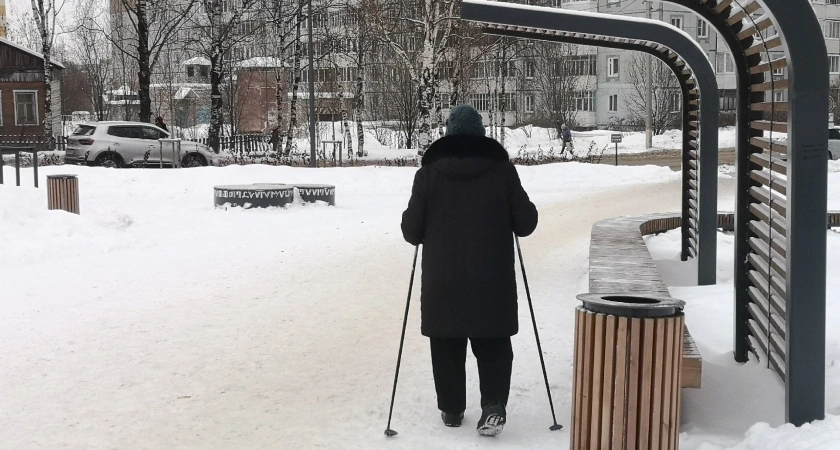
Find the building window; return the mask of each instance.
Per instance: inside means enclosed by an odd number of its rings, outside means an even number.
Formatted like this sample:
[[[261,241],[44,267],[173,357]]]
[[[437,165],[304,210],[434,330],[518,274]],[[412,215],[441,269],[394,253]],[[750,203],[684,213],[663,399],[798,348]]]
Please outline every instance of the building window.
[[[532,60],[526,60],[525,65],[525,78],[534,78],[536,70],[536,65],[534,61]]]
[[[779,102],[784,102],[785,100],[785,92],[783,91],[775,91],[774,94],[774,101]]]
[[[199,72],[201,77],[204,78],[208,77],[209,73],[209,67],[207,66],[199,66]]]
[[[670,21],[671,25],[682,30],[683,28],[683,16],[671,16]]]
[[[681,105],[681,99],[682,97],[680,92],[676,91],[671,93],[670,98],[670,112],[679,112],[682,110]]]
[[[840,55],[829,55],[829,72],[832,73],[840,73]]]
[[[834,20],[826,20],[825,25],[825,38],[833,38],[835,39],[840,38],[840,21]]]
[[[612,112],[617,112],[618,110],[618,96],[619,95],[615,94],[609,96],[609,111]]]
[[[719,73],[734,73],[735,70],[734,65],[734,61],[729,53],[716,53],[716,71]]]
[[[574,96],[573,101],[574,109],[577,111],[594,111],[594,105],[595,91],[577,91],[573,94]]]
[[[535,110],[534,95],[532,94],[527,94],[529,95],[525,95],[525,112],[528,113],[533,113]]]
[[[194,66],[187,66],[187,76],[190,77],[194,77],[195,75],[195,73]]]
[[[607,60],[608,65],[607,76],[610,77],[617,77],[619,73],[619,57],[609,57]]]
[[[37,91],[14,91],[15,115],[15,123],[17,126],[38,125],[39,122],[37,108]]]
[[[0,127],[4,126],[3,125],[3,120],[2,101],[2,91],[0,91]],[[1,171],[3,169],[1,168],[0,168]]]
[[[708,24],[707,22],[703,20],[698,18],[697,33],[697,37],[700,38],[707,38],[709,37],[709,33]]]
[[[720,111],[730,111],[736,109],[736,89],[719,89]]]

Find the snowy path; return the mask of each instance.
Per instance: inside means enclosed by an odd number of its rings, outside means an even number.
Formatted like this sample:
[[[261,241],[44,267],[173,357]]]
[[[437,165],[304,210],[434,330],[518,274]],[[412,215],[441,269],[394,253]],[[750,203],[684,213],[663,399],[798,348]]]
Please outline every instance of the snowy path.
[[[400,236],[398,224],[404,195],[384,208],[375,206],[376,199],[358,193],[346,211],[338,207],[328,223],[316,222],[304,239],[206,239],[191,236],[174,247],[147,242],[95,254],[95,269],[84,252],[9,268],[0,273],[0,285],[18,301],[4,304],[0,326],[0,448],[476,448],[480,447],[533,448],[568,445],[568,431],[548,432],[551,420],[524,290],[520,285],[520,334],[514,338],[515,360],[508,426],[500,439],[481,439],[475,434],[474,423],[478,418],[478,382],[473,357],[468,360],[468,408],[463,429],[443,428],[435,406],[427,340],[419,334],[419,291],[413,296],[392,427],[401,435],[387,440],[384,435],[413,249]],[[679,182],[673,181],[562,197],[547,191],[531,194],[540,209],[540,224],[533,236],[521,240],[558,420],[568,428],[574,296],[587,290],[588,235],[593,221],[619,215],[678,210]],[[366,223],[348,223],[351,208],[367,208]],[[300,218],[322,214],[323,208],[296,211]],[[49,273],[49,282],[41,283],[31,273]],[[263,237],[275,224],[253,233]],[[233,220],[225,225],[233,232],[238,224]]]

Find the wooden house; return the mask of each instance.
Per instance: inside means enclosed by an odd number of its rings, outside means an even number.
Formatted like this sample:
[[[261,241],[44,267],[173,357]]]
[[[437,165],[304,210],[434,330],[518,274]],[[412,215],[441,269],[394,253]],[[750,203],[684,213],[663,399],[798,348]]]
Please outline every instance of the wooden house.
[[[16,138],[31,136],[43,136],[44,132],[43,122],[45,112],[44,97],[45,99],[44,64],[42,55],[4,38],[0,38],[0,141],[12,141]],[[54,136],[62,135],[61,109],[60,72],[64,67],[60,62],[52,61],[53,70],[51,88],[52,93],[51,116]]]

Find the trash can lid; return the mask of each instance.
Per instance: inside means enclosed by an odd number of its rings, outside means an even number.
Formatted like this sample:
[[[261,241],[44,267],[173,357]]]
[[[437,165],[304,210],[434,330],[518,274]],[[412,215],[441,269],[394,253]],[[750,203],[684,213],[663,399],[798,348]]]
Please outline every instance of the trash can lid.
[[[577,299],[583,303],[583,308],[592,312],[631,318],[651,318],[672,316],[680,313],[685,305],[684,301],[656,294],[630,293],[586,293],[577,295]]]
[[[47,178],[75,178],[78,176],[74,174],[55,174],[53,175],[48,175]]]

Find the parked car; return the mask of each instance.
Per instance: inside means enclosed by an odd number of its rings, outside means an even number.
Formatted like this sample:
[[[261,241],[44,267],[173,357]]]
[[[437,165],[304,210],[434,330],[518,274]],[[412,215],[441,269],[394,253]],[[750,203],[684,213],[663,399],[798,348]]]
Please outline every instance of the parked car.
[[[95,165],[106,167],[125,167],[160,166],[161,160],[160,143],[158,139],[170,137],[169,133],[151,124],[141,122],[119,121],[103,121],[80,124],[67,140],[65,162],[70,164]],[[181,140],[181,167],[206,166],[212,164],[213,152],[206,145],[195,142]],[[163,144],[162,163],[170,168],[173,164],[173,153],[169,144]]]
[[[840,127],[830,127],[828,131],[829,131],[829,142],[828,140],[829,159],[832,160],[840,159]]]

